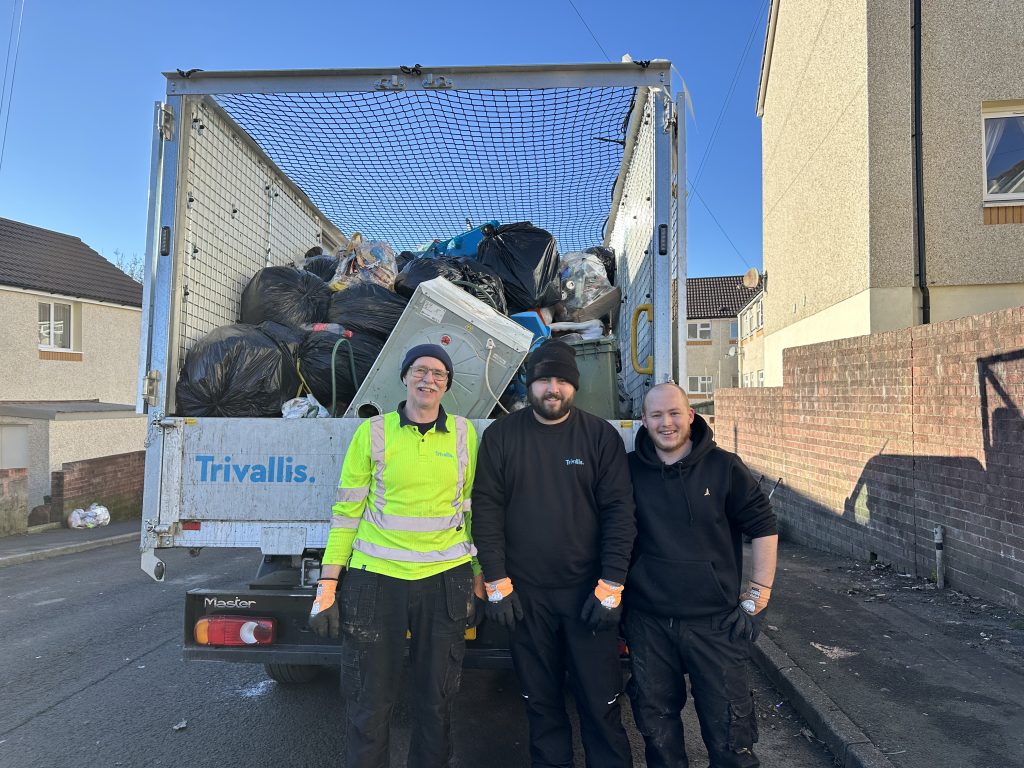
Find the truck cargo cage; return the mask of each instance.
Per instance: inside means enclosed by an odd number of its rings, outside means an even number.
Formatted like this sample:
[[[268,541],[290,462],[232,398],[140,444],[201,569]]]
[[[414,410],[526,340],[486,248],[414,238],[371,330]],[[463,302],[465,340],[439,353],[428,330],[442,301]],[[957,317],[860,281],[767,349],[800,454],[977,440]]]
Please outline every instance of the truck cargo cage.
[[[146,547],[264,545],[280,554],[301,554],[303,547],[322,545],[334,490],[328,478],[296,490],[303,502],[283,502],[273,521],[246,518],[264,505],[243,485],[199,488],[189,484],[196,454],[224,453],[196,441],[227,437],[211,425],[175,417],[174,388],[187,352],[213,328],[238,321],[240,295],[253,274],[267,265],[299,264],[310,246],[321,245],[328,253],[355,232],[409,251],[490,220],[506,223],[528,220],[554,234],[562,253],[602,244],[615,248],[621,301],[617,337],[626,405],[624,413],[598,414],[609,418],[638,413],[642,394],[680,369],[684,343],[674,348],[673,294],[684,279],[685,258],[681,239],[686,209],[676,201],[683,184],[680,119],[671,95],[671,64],[659,59],[640,66],[633,63],[491,67],[413,67],[367,70],[168,73],[167,99],[155,108],[154,137],[138,409],[150,415],[144,509]],[[276,430],[294,430],[270,419],[247,432],[267,439],[244,453],[273,454]],[[339,463],[348,430],[340,430],[317,471]],[[197,514],[204,519],[202,538],[179,531],[179,518]],[[302,519],[282,519],[305,508]]]

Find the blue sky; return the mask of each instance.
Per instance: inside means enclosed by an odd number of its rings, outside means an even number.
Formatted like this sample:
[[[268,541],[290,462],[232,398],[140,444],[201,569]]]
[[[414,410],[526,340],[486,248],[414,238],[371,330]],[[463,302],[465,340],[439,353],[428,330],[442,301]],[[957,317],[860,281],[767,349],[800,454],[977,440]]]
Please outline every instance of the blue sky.
[[[196,67],[208,70],[376,67],[585,62],[615,60],[628,51],[635,59],[668,58],[679,68],[690,88],[696,119],[687,119],[688,176],[692,182],[714,136],[688,210],[689,275],[737,274],[761,263],[760,125],[754,111],[768,0],[611,2],[604,0],[573,0],[593,34],[593,38],[568,0],[518,0],[513,4],[463,0],[429,3],[392,0],[388,3],[219,1],[180,6],[134,0],[25,0],[20,42],[12,91],[13,49],[4,93],[11,101],[0,180],[0,215],[77,236],[108,257],[117,249],[130,255],[144,250],[153,103],[165,94],[163,71]],[[0,51],[6,52],[11,23],[23,0],[0,0]]]

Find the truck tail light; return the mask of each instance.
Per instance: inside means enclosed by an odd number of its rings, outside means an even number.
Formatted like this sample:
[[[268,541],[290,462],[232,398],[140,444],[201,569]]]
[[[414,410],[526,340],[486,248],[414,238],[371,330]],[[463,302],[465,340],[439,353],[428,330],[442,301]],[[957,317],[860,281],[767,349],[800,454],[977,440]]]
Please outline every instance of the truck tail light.
[[[201,521],[195,520],[188,521],[181,521],[181,530],[196,531],[201,530]]]
[[[268,645],[274,643],[276,623],[274,618],[220,615],[202,617],[197,621],[194,630],[195,643],[202,645],[225,646]]]

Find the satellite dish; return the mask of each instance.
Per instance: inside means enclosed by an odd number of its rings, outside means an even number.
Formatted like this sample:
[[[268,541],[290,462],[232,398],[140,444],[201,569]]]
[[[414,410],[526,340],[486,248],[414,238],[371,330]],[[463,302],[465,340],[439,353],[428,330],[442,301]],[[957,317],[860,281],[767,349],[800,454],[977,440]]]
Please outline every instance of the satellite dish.
[[[737,347],[731,344],[727,351],[727,355],[731,358],[737,356]]]
[[[760,274],[756,267],[752,267],[746,272],[745,272],[742,278],[742,284],[745,288],[753,290],[757,288],[760,282]]]

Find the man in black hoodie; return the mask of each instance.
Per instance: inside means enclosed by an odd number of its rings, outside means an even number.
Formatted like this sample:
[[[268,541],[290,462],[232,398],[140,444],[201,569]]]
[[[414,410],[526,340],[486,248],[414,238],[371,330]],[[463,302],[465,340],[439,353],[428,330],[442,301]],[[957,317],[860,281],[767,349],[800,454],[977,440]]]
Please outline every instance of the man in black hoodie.
[[[680,713],[687,699],[685,675],[689,675],[696,711],[712,768],[751,768],[761,765],[752,750],[757,738],[756,715],[746,673],[751,643],[756,639],[774,578],[778,538],[775,517],[768,500],[741,460],[734,454],[717,447],[708,424],[690,408],[685,390],[673,383],[654,386],[645,398],[642,421],[633,452],[628,455],[637,509],[637,534],[630,571],[625,623],[633,670],[629,691],[635,719],[645,740],[647,764],[652,768],[686,768],[687,762]],[[751,577],[741,595],[743,534],[752,538]]]
[[[529,407],[498,420],[484,432],[472,494],[473,536],[488,591],[487,617],[510,630],[511,654],[526,705],[529,726],[531,763],[536,768],[573,766],[571,726],[564,707],[563,680],[569,674],[580,719],[582,740],[589,768],[630,768],[631,752],[621,721],[618,697],[623,685],[617,647],[620,601],[635,534],[634,507],[625,452],[621,438],[607,422],[572,406],[579,379],[573,347],[555,340],[541,345],[530,357],[527,369]]]

